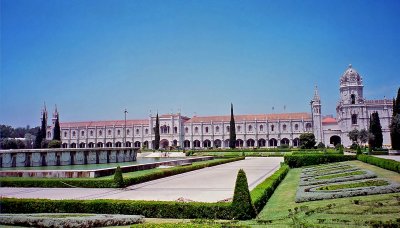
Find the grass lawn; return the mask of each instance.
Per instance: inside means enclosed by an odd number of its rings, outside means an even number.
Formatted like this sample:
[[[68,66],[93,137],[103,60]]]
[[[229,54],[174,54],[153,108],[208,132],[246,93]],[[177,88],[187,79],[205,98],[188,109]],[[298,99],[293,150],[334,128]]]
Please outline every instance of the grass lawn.
[[[314,201],[299,203],[295,203],[295,196],[298,186],[301,169],[291,169],[285,179],[279,186],[258,216],[258,218],[250,221],[243,222],[243,224],[259,227],[272,226],[281,227],[306,224],[320,225],[326,227],[369,227],[365,222],[374,221],[384,221],[400,219],[400,193],[364,196],[325,200]],[[368,169],[376,173],[378,177],[388,178],[394,181],[400,182],[400,175],[394,172],[386,170],[358,161],[345,162],[364,169]]]
[[[273,156],[280,156],[289,155],[293,153],[291,152],[278,152],[280,151],[274,152],[256,152],[258,151],[251,152],[253,151],[245,152],[240,152],[242,151],[234,152],[227,152],[220,151],[216,152],[195,152],[194,155],[199,156],[242,156],[243,154],[246,156],[266,156],[264,157]]]

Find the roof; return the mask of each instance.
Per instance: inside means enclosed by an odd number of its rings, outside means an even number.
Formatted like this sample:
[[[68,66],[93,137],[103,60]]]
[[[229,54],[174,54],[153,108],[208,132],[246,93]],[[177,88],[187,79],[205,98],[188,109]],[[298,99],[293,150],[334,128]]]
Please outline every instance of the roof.
[[[66,122],[60,123],[60,127],[94,127],[99,126],[97,127],[110,126],[123,126],[125,125],[125,121],[123,120],[110,120],[106,121],[92,121],[72,122]],[[149,120],[127,120],[126,123],[127,126],[133,125],[138,125],[142,124],[147,125],[149,124]]]
[[[334,118],[330,117],[327,117],[322,120],[322,124],[336,124],[337,122],[338,121]]]
[[[235,115],[235,120],[236,122],[243,121],[266,120],[290,120],[288,119],[297,120],[302,120],[300,119],[310,120],[312,116],[308,113],[282,113],[280,114],[261,114],[239,115]],[[195,116],[185,123],[190,123],[209,122],[213,121],[214,122],[226,122],[230,121],[230,115],[225,115],[227,116],[209,116],[199,117]]]

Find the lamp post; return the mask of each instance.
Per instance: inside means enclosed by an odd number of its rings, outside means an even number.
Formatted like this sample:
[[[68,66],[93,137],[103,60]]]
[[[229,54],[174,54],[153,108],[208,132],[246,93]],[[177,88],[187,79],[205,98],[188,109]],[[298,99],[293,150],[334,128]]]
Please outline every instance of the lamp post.
[[[124,111],[125,120],[124,125],[124,147],[127,147],[126,142],[126,114],[128,113],[126,109]]]

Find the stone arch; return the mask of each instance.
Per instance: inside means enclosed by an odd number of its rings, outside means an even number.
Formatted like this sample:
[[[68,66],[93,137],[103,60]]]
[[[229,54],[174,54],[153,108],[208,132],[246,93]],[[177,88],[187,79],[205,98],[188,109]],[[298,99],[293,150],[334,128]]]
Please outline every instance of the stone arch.
[[[258,140],[258,147],[265,147],[266,145],[266,140],[262,138]]]
[[[95,146],[96,145],[92,142],[88,143],[88,145],[89,148],[94,148]]]
[[[226,139],[224,142],[224,146],[225,148],[229,148],[229,139]]]
[[[248,139],[246,142],[246,146],[249,147],[254,147],[255,143],[255,140],[253,139]]]
[[[299,147],[300,146],[300,142],[299,138],[295,138],[294,140],[293,138],[293,146],[295,147]]]
[[[97,145],[97,147],[102,148],[103,147],[103,143],[102,142],[98,142]]]
[[[190,148],[190,141],[189,140],[185,140],[184,143],[184,148]]]
[[[269,141],[269,146],[272,147],[276,147],[277,145],[277,140],[275,138],[271,138]]]
[[[126,147],[131,147],[132,145],[133,144],[129,141],[128,140],[125,144]]]
[[[107,142],[106,145],[106,147],[110,148],[111,146],[112,148],[112,142]]]
[[[193,145],[193,147],[198,148],[200,147],[200,141],[198,140],[194,140]]]
[[[211,141],[207,139],[203,141],[203,146],[204,148],[208,148],[211,147]]]
[[[176,147],[178,142],[176,141],[178,140],[173,140],[173,141],[172,145]]]
[[[63,143],[62,146],[62,148],[67,148],[68,146],[68,144],[67,143]]]
[[[222,141],[220,139],[216,139],[215,141],[214,139],[214,147],[216,148],[220,148],[222,144]]]
[[[115,147],[122,147],[122,143],[118,141],[115,143]]]
[[[79,148],[85,148],[86,146],[87,145],[83,142],[82,141],[79,145]]]
[[[334,135],[330,137],[330,144],[333,144],[335,147],[337,144],[341,144],[341,137],[337,135]]]
[[[162,139],[160,142],[161,149],[162,148],[168,148],[169,146],[169,141],[166,139]]]
[[[281,139],[281,145],[289,145],[290,141],[290,140],[286,138],[282,138],[284,139]]]
[[[148,141],[144,141],[143,143],[143,147],[147,149],[149,148],[149,142]]]
[[[70,146],[70,148],[77,148],[77,144],[75,143],[71,143]]]
[[[236,147],[243,147],[244,141],[241,139],[237,139],[236,142]]]
[[[141,142],[139,141],[135,141],[134,144],[135,149],[136,148],[140,148],[141,146]]]

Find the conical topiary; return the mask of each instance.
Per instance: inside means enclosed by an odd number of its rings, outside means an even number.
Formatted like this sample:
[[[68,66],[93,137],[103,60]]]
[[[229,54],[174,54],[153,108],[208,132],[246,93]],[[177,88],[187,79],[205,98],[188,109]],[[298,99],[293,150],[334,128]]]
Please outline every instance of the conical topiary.
[[[250,193],[248,188],[248,184],[246,175],[243,169],[240,169],[237,176],[234,193],[232,204],[232,209],[233,217],[236,219],[245,220],[254,218],[256,215],[256,211],[251,199]]]
[[[123,176],[122,175],[122,171],[120,167],[121,166],[117,166],[114,176],[114,181],[116,185],[116,186],[120,188],[124,186]]]

